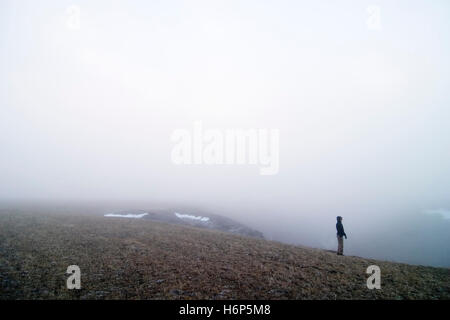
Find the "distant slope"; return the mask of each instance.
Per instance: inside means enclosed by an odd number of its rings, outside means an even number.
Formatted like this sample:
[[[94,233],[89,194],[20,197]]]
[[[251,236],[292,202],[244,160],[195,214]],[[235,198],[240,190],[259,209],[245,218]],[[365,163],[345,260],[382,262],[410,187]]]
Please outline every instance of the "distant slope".
[[[213,229],[245,236],[249,236],[263,239],[264,237],[262,233],[256,230],[250,228],[229,218],[215,214],[213,214],[193,209],[184,209],[176,208],[174,209],[161,209],[139,210],[131,210],[121,211],[110,213],[113,215],[123,216],[130,215],[142,216],[142,219],[146,219],[163,222],[209,229]]]
[[[0,215],[0,299],[202,299],[438,299],[450,299],[450,270],[378,261],[356,257],[340,257],[328,251],[288,245],[275,242],[186,226],[181,226],[141,219],[114,219],[85,214],[40,214],[2,211]],[[381,290],[369,290],[366,286],[366,268],[373,264],[379,265],[382,273]],[[74,264],[81,268],[81,290],[66,290],[66,268]]]

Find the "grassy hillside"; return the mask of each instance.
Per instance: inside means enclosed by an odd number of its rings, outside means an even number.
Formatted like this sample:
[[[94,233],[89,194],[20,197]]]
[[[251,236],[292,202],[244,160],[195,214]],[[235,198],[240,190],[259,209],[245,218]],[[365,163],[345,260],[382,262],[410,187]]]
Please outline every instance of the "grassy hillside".
[[[136,219],[110,218],[94,215],[14,212],[3,210],[0,214],[0,299],[221,299],[450,299],[450,270],[378,261],[356,257],[339,256],[327,251],[283,244],[262,239],[250,238],[214,231]],[[366,286],[366,268],[374,263],[382,269],[381,290],[369,290]],[[70,290],[66,289],[67,267],[74,264],[81,268],[81,290]]]

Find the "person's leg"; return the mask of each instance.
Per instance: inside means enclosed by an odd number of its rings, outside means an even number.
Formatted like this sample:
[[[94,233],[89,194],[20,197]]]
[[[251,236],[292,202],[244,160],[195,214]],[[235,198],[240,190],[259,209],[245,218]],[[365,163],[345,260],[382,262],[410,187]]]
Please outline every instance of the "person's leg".
[[[341,237],[337,236],[337,241],[338,245],[337,250],[337,255],[341,254],[340,253],[340,238]]]
[[[343,237],[337,236],[338,244],[338,248],[337,253],[338,255],[342,255],[343,253]]]

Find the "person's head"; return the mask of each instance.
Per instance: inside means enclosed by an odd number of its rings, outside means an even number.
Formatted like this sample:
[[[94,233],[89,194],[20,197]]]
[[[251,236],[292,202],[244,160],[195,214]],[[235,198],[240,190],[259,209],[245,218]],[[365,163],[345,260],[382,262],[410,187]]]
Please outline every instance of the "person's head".
[[[343,220],[344,219],[340,216],[337,216],[337,221],[339,222]]]

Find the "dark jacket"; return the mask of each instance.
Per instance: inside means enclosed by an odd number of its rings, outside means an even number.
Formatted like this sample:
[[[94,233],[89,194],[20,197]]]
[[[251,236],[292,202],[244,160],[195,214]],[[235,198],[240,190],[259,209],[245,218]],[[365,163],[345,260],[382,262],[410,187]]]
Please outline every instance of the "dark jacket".
[[[347,237],[344,231],[344,229],[343,225],[341,221],[338,221],[336,225],[337,233],[338,236],[343,237],[343,236]]]

